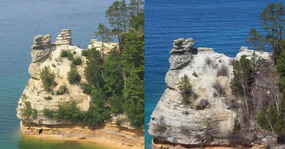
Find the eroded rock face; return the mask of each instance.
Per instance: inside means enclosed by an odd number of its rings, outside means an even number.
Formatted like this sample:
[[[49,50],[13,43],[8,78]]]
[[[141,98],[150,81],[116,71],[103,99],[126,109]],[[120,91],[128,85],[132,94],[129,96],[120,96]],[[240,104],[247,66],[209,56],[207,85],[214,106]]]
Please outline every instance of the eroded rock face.
[[[56,40],[55,45],[61,46],[62,45],[72,45],[71,30],[69,29],[64,29],[62,30],[61,31],[59,35],[58,35]]]
[[[173,44],[173,48],[170,52],[171,55],[169,59],[170,67],[171,70],[180,69],[184,67],[191,61],[192,57],[191,55],[192,55],[193,50],[194,42],[193,38],[186,39],[180,38],[181,39],[174,40]]]
[[[88,110],[90,101],[91,100],[90,96],[83,93],[80,85],[73,85],[69,83],[67,77],[70,70],[70,65],[72,62],[66,58],[59,57],[62,50],[69,50],[74,53],[74,57],[80,57],[82,61],[82,65],[77,66],[78,73],[80,74],[82,82],[86,82],[84,71],[86,64],[86,57],[82,56],[82,51],[85,50],[75,46],[71,46],[71,31],[68,29],[64,29],[58,36],[56,43],[54,44],[51,43],[51,35],[44,35],[46,36],[39,35],[34,38],[34,42],[31,53],[32,61],[29,67],[29,73],[31,77],[27,83],[22,95],[18,102],[17,113],[17,117],[26,123],[54,125],[59,124],[66,124],[66,122],[61,122],[53,121],[48,119],[44,116],[43,111],[45,108],[51,110],[56,110],[59,104],[62,104],[68,102],[75,101],[77,105],[80,109],[85,111]],[[47,65],[55,75],[55,81],[57,85],[53,87],[53,93],[45,91],[40,75],[41,70]],[[35,118],[31,117],[27,118],[23,113],[26,107],[25,105],[26,101],[30,103],[32,109],[37,111],[37,117]],[[67,86],[68,93],[61,95],[56,95],[56,91],[63,85]],[[107,46],[112,47],[112,44]]]
[[[196,49],[193,47],[194,43],[194,39],[191,38],[187,39],[178,39],[173,42],[173,48],[170,52],[171,55],[169,60],[170,64],[170,68],[166,75],[165,82],[166,80],[167,87],[151,116],[151,119],[149,125],[149,133],[155,138],[162,141],[167,141],[171,143],[186,144],[184,145],[195,144],[207,144],[211,145],[230,144],[232,138],[235,119],[239,119],[236,112],[231,109],[231,102],[232,96],[230,88],[230,84],[232,77],[233,67],[231,64],[232,60],[238,60],[242,55],[246,55],[250,59],[253,52],[247,48],[241,51],[236,58],[232,58],[228,57],[223,54],[216,53],[212,48],[200,48]],[[196,97],[192,99],[190,104],[182,104],[183,99],[178,86],[181,79],[184,75],[187,75],[189,79]],[[266,56],[271,54],[264,52],[256,52],[256,56],[267,58]],[[247,141],[252,141],[252,136],[249,135],[246,137]],[[227,68],[222,72],[222,68]]]

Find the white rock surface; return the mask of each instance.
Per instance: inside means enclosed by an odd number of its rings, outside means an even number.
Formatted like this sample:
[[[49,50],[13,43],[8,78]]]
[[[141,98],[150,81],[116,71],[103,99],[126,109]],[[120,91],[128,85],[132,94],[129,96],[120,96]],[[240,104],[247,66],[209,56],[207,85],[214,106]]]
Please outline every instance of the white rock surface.
[[[226,104],[231,96],[230,83],[232,76],[233,67],[230,62],[234,59],[238,59],[243,55],[252,56],[253,51],[246,48],[244,48],[238,53],[236,58],[231,58],[219,53],[214,52],[213,48],[203,48],[193,49],[194,40],[190,37],[192,43],[189,50],[183,50],[189,52],[172,52],[177,50],[177,46],[183,45],[184,39],[175,40],[173,44],[175,50],[171,49],[170,64],[170,68],[166,75],[165,82],[166,80],[167,87],[151,116],[151,120],[149,124],[149,133],[156,138],[173,143],[188,144],[200,144],[204,143],[211,144],[220,144],[229,143],[228,136],[233,133],[234,121],[237,115],[234,111],[230,110],[230,105]],[[194,91],[198,95],[196,99],[191,101],[191,105],[186,105],[182,104],[182,96],[178,88],[179,80],[185,75],[187,75]],[[202,110],[196,110],[195,106],[203,99],[207,100],[210,106]],[[224,95],[220,95],[216,96],[217,91],[213,87],[214,82],[218,82],[223,87],[225,92]],[[222,67],[226,67],[228,70],[228,76],[218,76],[217,73]],[[256,52],[257,55],[265,59],[270,59],[270,54],[266,52]],[[180,63],[184,63],[184,67],[175,67]],[[173,56],[175,56],[176,65],[173,64]],[[194,71],[197,75],[197,77],[193,75]]]

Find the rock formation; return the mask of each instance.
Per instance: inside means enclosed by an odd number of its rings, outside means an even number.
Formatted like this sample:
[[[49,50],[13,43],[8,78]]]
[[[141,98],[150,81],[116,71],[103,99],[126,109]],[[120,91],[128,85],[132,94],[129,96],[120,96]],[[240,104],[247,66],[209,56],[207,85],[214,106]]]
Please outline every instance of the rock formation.
[[[194,48],[194,40],[191,38],[185,40],[181,38],[173,41],[173,48],[170,52],[171,55],[169,59],[170,67],[165,79],[167,87],[157,105],[151,116],[148,133],[153,136],[155,141],[162,142],[168,142],[169,144],[190,145],[215,145],[232,144],[236,132],[233,131],[236,119],[242,121],[239,116],[239,112],[233,109],[230,101],[234,98],[230,89],[230,83],[233,76],[233,69],[232,62],[235,60],[239,60],[242,55],[246,55],[248,59],[251,59],[253,52],[245,47],[242,47],[236,58],[232,58],[228,57],[223,54],[216,53],[212,48]],[[183,98],[179,89],[178,86],[181,79],[186,74],[190,80],[195,95],[190,104],[183,104],[182,102]],[[253,143],[262,144],[266,144],[265,142],[275,140],[264,134],[260,135],[259,133],[252,133],[258,124],[253,122],[251,129],[252,132],[247,134],[243,134],[243,143],[248,145]],[[264,52],[256,52],[257,59],[270,60],[270,53]],[[263,137],[258,139],[254,138],[259,135]]]
[[[117,115],[112,117],[112,120],[106,123],[106,127],[101,128],[94,131],[84,127],[80,127],[73,123],[64,121],[51,120],[45,117],[43,113],[43,109],[57,110],[59,104],[63,104],[68,102],[75,101],[76,105],[82,110],[86,112],[89,108],[89,104],[92,98],[88,95],[84,94],[80,86],[69,83],[67,74],[70,70],[70,64],[73,62],[60,56],[63,50],[70,50],[74,57],[78,57],[82,60],[82,64],[77,66],[77,70],[81,77],[81,82],[87,82],[84,73],[86,65],[86,57],[81,55],[84,49],[71,45],[71,29],[62,29],[54,44],[51,43],[51,35],[44,35],[46,36],[39,35],[34,38],[34,42],[31,53],[32,61],[29,67],[29,73],[31,77],[28,81],[21,97],[18,102],[17,112],[17,116],[21,121],[21,132],[25,134],[38,135],[40,130],[42,135],[46,135],[68,137],[94,137],[103,138],[112,142],[123,143],[126,145],[142,146],[144,142],[142,131],[138,131],[131,127],[129,122],[123,122],[122,126],[125,130],[123,133],[116,125],[116,118],[120,117],[126,119],[124,115]],[[44,90],[44,86],[40,76],[41,69],[48,66],[55,75],[55,80],[56,84],[53,88],[53,91],[57,91],[61,86],[66,86],[68,93],[61,95],[56,95],[55,92],[48,92]],[[26,108],[26,103],[30,103],[30,107],[33,112],[37,110],[37,116],[33,117],[34,116],[27,117],[24,113]],[[118,43],[105,43],[106,46],[113,49],[117,47]],[[92,40],[94,44],[99,45],[96,40]],[[99,132],[102,136],[98,135]],[[104,53],[104,47],[102,51]]]
[[[61,30],[61,31],[56,40],[55,45],[60,45],[58,46],[63,45],[72,45],[71,40],[72,42],[71,34],[71,30],[69,29],[65,29]]]

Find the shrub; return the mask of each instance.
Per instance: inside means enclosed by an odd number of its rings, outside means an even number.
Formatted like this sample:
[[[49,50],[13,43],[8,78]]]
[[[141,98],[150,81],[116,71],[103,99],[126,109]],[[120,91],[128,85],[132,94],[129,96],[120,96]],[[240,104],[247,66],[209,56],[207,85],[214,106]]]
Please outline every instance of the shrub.
[[[45,66],[41,71],[40,73],[40,77],[44,86],[44,90],[49,92],[52,90],[51,87],[57,84],[56,83],[54,80],[55,80],[55,75],[52,71],[51,73],[51,70],[49,66]]]
[[[23,113],[23,115],[27,117],[27,118],[31,118],[30,117],[33,113],[33,111],[31,107],[31,103],[27,101],[26,103],[25,101],[25,107]]]
[[[22,94],[22,99],[24,102],[27,98],[26,94]]]
[[[119,118],[117,118],[116,120],[116,124],[118,127],[122,127],[121,126],[123,122],[123,119]]]
[[[229,73],[228,68],[224,65],[222,65],[220,69],[217,73],[217,77],[222,76],[228,77]]]
[[[76,84],[80,82],[81,78],[81,77],[77,70],[76,66],[71,64],[70,72],[68,72],[68,80],[70,84]]]
[[[88,54],[88,50],[82,50],[82,56],[87,56]]]
[[[62,50],[60,54],[60,57],[64,58],[68,58],[68,60],[72,61],[74,59],[73,55],[70,50]]]
[[[71,62],[75,65],[81,65],[82,63],[82,61],[80,57],[77,57]]]
[[[62,95],[68,92],[68,90],[66,86],[67,85],[61,85],[57,91],[56,90],[56,95]]]
[[[196,110],[204,110],[208,105],[209,107],[209,103],[208,100],[203,99],[196,105],[195,109],[196,107]]]
[[[54,119],[55,117],[55,112],[52,110],[46,109],[46,107],[43,111],[44,116],[48,118],[49,119]]]
[[[191,74],[195,77],[198,77],[197,73],[195,71]]]
[[[75,102],[74,101],[70,103],[64,103],[66,104],[59,105],[58,110],[56,110],[56,112],[55,116],[56,120],[60,121],[64,120],[62,121],[80,122],[83,118],[83,112],[78,108],[77,107]]]
[[[190,103],[190,96],[194,94],[193,93],[192,87],[190,83],[189,79],[186,74],[185,76],[184,74],[184,77],[182,77],[178,87],[181,93],[183,98],[182,102],[183,104],[187,104]]]
[[[84,83],[81,84],[81,88],[83,91],[83,93],[90,95],[92,90],[93,90],[93,89],[92,85],[89,84],[84,82]]]
[[[239,122],[238,118],[235,118],[234,121],[234,126],[233,131],[236,132],[240,130],[241,130],[240,122]]]
[[[45,98],[44,96],[45,100],[47,100],[48,101],[54,99],[50,96],[46,96]]]
[[[36,119],[37,117],[38,111],[35,109],[33,109],[32,115],[33,119]]]

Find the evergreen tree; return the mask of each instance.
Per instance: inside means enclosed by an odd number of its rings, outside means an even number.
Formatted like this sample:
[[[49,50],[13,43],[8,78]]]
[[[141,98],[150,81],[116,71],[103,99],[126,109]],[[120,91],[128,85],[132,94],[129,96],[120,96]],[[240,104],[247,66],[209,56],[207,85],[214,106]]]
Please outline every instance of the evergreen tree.
[[[101,89],[99,88],[103,87],[104,81],[103,82],[102,72],[103,60],[99,51],[94,48],[88,50],[87,59],[87,65],[85,69],[85,75],[88,83],[94,87],[98,89]]]
[[[122,55],[122,59],[124,67],[124,72],[128,75],[132,72],[136,72],[138,73],[140,78],[143,79],[144,79],[144,36],[137,33],[133,31],[131,31],[123,36],[121,46],[123,51]]]
[[[140,32],[144,32],[144,2],[143,0],[131,0],[129,6],[128,5],[129,11],[129,24],[130,24],[129,26],[133,29]]]
[[[193,95],[192,85],[190,83],[189,79],[187,75],[184,75],[184,77],[182,77],[178,87],[182,95],[183,99],[182,101],[184,105],[185,104],[190,103],[189,98],[192,94]]]
[[[105,42],[110,42],[111,40],[111,35],[110,37],[111,33],[110,30],[104,25],[103,24],[99,24],[98,28],[96,29],[99,31],[95,32],[95,33],[96,36],[100,37],[100,38],[102,42],[102,47],[103,47]]]
[[[112,33],[117,36],[119,42],[120,44],[120,34],[127,31],[127,27],[128,17],[127,18],[128,11],[127,6],[125,0],[121,0],[123,1],[117,1],[112,4],[108,9],[106,12],[106,16],[108,19],[109,24],[113,27]]]
[[[285,17],[285,11],[283,7],[283,5],[280,1],[280,3],[273,3],[269,4],[266,8],[265,7],[260,15],[260,19],[262,22],[263,27],[266,33],[265,37],[265,41],[270,45],[272,46],[274,59],[275,59],[274,62],[276,64],[276,56],[275,46],[276,42],[282,40],[284,36]]]
[[[120,62],[120,57],[116,50],[112,50],[114,51],[110,52],[106,59],[103,68],[104,66],[104,82],[105,82],[104,86],[104,90],[107,96],[118,95],[122,96],[122,89],[124,88],[124,84],[122,72],[122,68]]]

